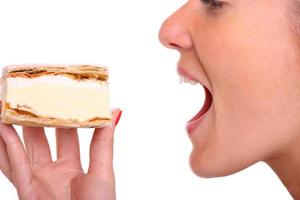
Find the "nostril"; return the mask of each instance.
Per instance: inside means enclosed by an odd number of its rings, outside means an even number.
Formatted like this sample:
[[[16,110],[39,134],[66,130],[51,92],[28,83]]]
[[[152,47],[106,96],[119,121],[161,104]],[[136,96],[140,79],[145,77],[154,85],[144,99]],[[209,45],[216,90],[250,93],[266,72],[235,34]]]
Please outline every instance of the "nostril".
[[[169,46],[172,48],[176,48],[176,49],[180,48],[180,46],[174,43],[169,43]]]

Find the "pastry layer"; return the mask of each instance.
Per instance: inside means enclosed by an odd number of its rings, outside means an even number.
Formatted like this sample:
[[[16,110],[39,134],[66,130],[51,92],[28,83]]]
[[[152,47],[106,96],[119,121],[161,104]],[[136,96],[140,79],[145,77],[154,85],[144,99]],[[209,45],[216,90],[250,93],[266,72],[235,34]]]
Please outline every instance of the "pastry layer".
[[[76,65],[72,66],[66,65],[42,65],[30,64],[32,65],[25,64],[27,65],[23,65],[9,66],[3,69],[5,74],[7,73],[7,77],[16,77],[33,78],[45,75],[62,75],[67,76],[76,80],[89,79],[96,79],[100,80],[105,81],[108,79],[108,73],[107,68],[103,67],[87,65]]]
[[[80,122],[89,121],[96,119],[111,119],[111,114],[109,110],[109,105],[108,86],[107,82],[95,79],[76,79],[63,75],[50,75],[44,75],[33,78],[17,77],[19,76],[12,77],[8,76],[6,80],[6,104],[11,109],[16,109],[16,111],[23,111],[39,117],[50,118],[54,118],[64,120],[71,120]]]

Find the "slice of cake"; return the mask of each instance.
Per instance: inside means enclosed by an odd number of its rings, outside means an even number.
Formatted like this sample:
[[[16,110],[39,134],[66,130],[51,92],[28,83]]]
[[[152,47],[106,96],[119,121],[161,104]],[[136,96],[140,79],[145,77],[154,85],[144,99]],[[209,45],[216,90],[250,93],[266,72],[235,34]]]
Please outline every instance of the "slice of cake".
[[[109,109],[108,72],[106,68],[97,66],[84,65],[78,66],[67,66],[27,65],[18,65],[16,66],[9,66],[3,69],[2,78],[2,111],[1,115],[3,123],[31,126],[62,127],[99,127],[107,125],[111,123],[111,113]]]

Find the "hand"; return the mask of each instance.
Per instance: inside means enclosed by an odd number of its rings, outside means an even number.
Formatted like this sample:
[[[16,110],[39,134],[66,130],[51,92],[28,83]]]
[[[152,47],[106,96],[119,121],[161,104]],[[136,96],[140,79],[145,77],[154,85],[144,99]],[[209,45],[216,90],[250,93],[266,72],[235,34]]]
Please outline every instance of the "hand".
[[[56,134],[57,156],[57,161],[52,161],[49,145],[44,132],[44,129],[39,127],[23,127],[23,133],[25,148],[13,126],[0,123],[0,169],[16,188],[20,199],[25,200],[71,200],[115,200],[115,187],[113,167],[113,143],[114,131],[122,112],[116,108],[113,112],[112,125],[108,127],[95,129],[90,148],[90,160],[88,172],[84,173],[81,166],[79,145],[77,129],[70,129],[56,128]]]

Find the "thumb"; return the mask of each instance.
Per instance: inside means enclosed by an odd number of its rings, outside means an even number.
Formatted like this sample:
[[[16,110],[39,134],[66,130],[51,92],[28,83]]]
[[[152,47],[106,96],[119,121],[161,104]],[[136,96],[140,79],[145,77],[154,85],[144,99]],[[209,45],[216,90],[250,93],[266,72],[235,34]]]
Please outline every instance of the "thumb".
[[[114,109],[112,112],[112,125],[110,126],[105,127],[101,128],[96,128],[91,142],[90,151],[90,161],[88,173],[90,174],[94,174],[101,177],[101,178],[109,180],[113,179],[113,148],[114,130],[120,119],[122,112],[120,109]]]

